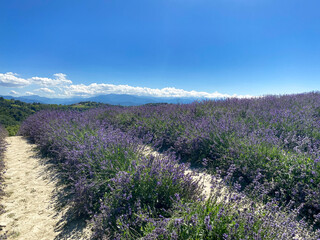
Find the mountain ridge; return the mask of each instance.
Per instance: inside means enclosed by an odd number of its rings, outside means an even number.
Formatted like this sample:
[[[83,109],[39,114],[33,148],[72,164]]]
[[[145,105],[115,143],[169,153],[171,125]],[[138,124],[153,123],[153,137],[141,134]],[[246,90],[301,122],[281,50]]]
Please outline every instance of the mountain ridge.
[[[79,103],[80,102],[87,101],[96,102],[114,105],[131,106],[135,106],[142,105],[150,103],[165,103],[182,104],[191,103],[195,101],[204,100],[206,99],[187,97],[183,98],[171,97],[161,97],[143,96],[123,94],[106,94],[104,95],[100,95],[87,98],[83,97],[61,98],[54,98],[42,97],[37,95],[23,96],[18,97],[14,96],[7,95],[7,96],[2,95],[3,98],[8,99],[13,99],[22,101],[28,103],[56,104],[66,105]]]

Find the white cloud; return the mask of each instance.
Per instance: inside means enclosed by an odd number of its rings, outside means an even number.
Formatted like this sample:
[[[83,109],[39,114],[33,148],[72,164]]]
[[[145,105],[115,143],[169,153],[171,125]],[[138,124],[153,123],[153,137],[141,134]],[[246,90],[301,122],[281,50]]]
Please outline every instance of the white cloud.
[[[17,77],[18,75],[18,74],[10,72],[6,72],[8,73],[0,73],[0,85],[6,87],[23,87],[29,85],[30,83],[29,81],[22,78]]]
[[[67,85],[72,84],[72,81],[68,79],[66,74],[60,73],[53,74],[53,78],[38,77],[34,77],[27,79],[22,78],[18,77],[18,74],[10,72],[6,72],[8,73],[0,73],[0,86],[9,87],[23,87],[27,86],[31,84],[34,84],[46,87],[55,87]]]
[[[65,86],[63,91],[64,95],[69,96],[82,96],[89,97],[94,95],[105,94],[125,94],[142,96],[163,97],[176,97],[181,98],[185,97],[202,98],[225,98],[236,97],[238,98],[253,97],[248,95],[235,95],[223,94],[216,92],[212,93],[193,91],[187,91],[182,89],[178,89],[171,87],[164,88],[160,89],[155,89],[144,87],[133,87],[128,85],[124,85],[102,84],[93,83],[89,85],[80,84],[78,85],[73,85]]]
[[[89,97],[97,95],[110,94],[123,94],[156,97],[169,97],[182,98],[186,97],[199,98],[206,98],[210,99],[215,98],[250,98],[250,95],[235,95],[224,94],[217,92],[212,93],[195,91],[188,91],[172,87],[168,87],[160,89],[156,89],[144,87],[135,87],[127,85],[118,85],[102,83],[101,84],[93,83],[89,85],[81,84],[72,84],[72,81],[68,79],[66,74],[60,73],[53,74],[53,78],[39,77],[32,77],[27,79],[19,78],[17,74],[11,72],[3,73],[5,74],[0,73],[0,86],[11,87],[24,87],[31,84],[41,86],[41,88],[32,91],[41,92],[45,94],[51,94],[55,97],[69,97],[78,96]],[[25,95],[35,95],[31,92],[26,92]],[[9,94],[17,94],[14,90]]]
[[[55,93],[55,91],[51,89],[47,88],[42,88],[34,90],[37,91],[47,93],[51,93],[51,94]]]
[[[25,95],[29,96],[34,95],[36,94],[33,93],[28,91],[24,93],[26,94]]]
[[[19,93],[13,90],[12,91],[11,90],[9,94],[16,95]]]
[[[67,79],[66,76],[68,75],[61,73],[55,73],[57,74],[53,74],[54,78],[34,77],[33,77],[29,79],[32,83],[42,86],[46,87],[53,86],[60,86],[70,84],[72,84],[72,81]]]

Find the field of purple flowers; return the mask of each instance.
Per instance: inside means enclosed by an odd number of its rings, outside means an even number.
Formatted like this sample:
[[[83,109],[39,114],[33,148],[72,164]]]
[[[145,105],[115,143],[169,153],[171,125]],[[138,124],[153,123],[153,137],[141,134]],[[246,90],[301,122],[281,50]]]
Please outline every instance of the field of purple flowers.
[[[299,239],[317,239],[315,234],[309,232],[309,226],[317,228],[320,210],[320,165],[320,94],[314,93],[297,95],[279,96],[271,96],[255,99],[232,99],[220,101],[208,101],[184,105],[148,105],[136,107],[109,107],[89,110],[83,113],[68,111],[43,111],[29,117],[21,126],[20,134],[30,137],[40,148],[42,152],[52,157],[63,176],[65,182],[73,190],[70,202],[78,215],[91,219],[93,223],[94,237],[98,239],[105,237],[124,239]],[[223,196],[221,188],[217,182],[215,193],[207,200],[202,200],[198,183],[185,173],[188,164],[199,167],[205,167],[215,175],[224,178],[224,182],[235,190],[227,196]],[[142,146],[148,144],[164,153],[164,157],[144,156]],[[263,202],[263,207],[257,207]]]

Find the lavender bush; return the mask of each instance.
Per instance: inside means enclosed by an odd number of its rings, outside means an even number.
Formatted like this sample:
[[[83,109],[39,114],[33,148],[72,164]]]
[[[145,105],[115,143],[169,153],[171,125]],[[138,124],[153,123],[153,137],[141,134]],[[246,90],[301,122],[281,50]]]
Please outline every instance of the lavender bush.
[[[129,172],[132,172],[132,174],[123,171],[118,173],[110,182],[110,194],[106,194],[101,202],[100,213],[94,217],[95,227],[95,236],[99,238],[105,235],[105,229],[113,229],[118,228],[118,233],[125,234],[133,240],[137,235],[141,235],[143,227],[157,218],[161,216],[171,217],[171,214],[169,210],[173,208],[174,200],[177,197],[187,200],[195,200],[200,194],[197,184],[193,182],[190,175],[185,175],[186,165],[178,165],[170,158],[157,158],[151,157],[140,159],[140,164],[133,164]],[[130,234],[125,230],[129,229]]]

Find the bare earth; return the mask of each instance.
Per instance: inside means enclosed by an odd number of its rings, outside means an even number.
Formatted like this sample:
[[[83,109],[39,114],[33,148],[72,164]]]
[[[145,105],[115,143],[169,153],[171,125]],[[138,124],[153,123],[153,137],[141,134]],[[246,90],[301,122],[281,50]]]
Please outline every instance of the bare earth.
[[[0,223],[5,226],[4,230],[11,234],[11,239],[22,239],[26,240],[45,239],[54,239],[57,234],[55,231],[55,227],[59,219],[51,203],[53,190],[55,189],[55,183],[44,178],[46,175],[45,166],[40,163],[40,159],[35,157],[34,145],[30,144],[22,137],[7,137],[8,147],[5,156],[5,160],[7,171],[5,175],[5,184],[7,185],[5,189],[6,195],[2,201],[6,211],[6,213],[0,216]]]
[[[5,191],[6,195],[2,201],[6,212],[0,216],[0,225],[4,227],[1,229],[9,234],[9,239],[26,240],[42,240],[65,239],[71,239],[70,236],[61,236],[62,229],[61,226],[65,221],[62,219],[63,211],[57,212],[54,207],[53,198],[53,194],[57,191],[56,182],[49,171],[47,166],[43,164],[41,158],[36,156],[35,145],[29,143],[22,136],[7,137],[8,146],[5,155],[5,162],[7,170],[5,174]]]

